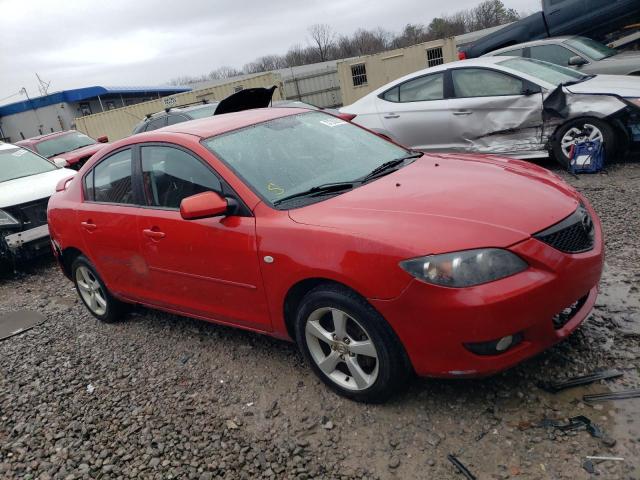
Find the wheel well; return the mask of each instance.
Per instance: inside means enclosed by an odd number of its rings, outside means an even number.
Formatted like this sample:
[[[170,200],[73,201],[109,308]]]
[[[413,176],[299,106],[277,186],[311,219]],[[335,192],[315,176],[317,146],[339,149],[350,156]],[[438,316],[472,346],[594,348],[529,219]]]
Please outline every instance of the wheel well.
[[[294,324],[295,326],[295,315],[301,301],[308,292],[321,285],[338,285],[353,291],[356,293],[353,289],[346,285],[339,282],[324,278],[310,278],[301,281],[293,285],[286,294],[283,308],[283,312],[286,328],[290,338],[295,339]]]
[[[78,249],[74,247],[69,247],[64,249],[61,253],[61,264],[64,272],[67,277],[71,279],[71,267],[74,261],[78,256],[82,255],[82,252]]]

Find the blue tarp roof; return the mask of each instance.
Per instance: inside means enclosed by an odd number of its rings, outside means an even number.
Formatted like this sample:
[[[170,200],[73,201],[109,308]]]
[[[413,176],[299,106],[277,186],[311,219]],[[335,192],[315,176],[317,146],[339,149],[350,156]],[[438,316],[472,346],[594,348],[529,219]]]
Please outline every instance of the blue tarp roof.
[[[155,94],[163,94],[167,95],[189,91],[192,88],[172,86],[118,86],[112,87],[92,86],[83,88],[62,91],[39,97],[31,98],[31,99],[0,106],[0,117],[44,107],[58,103],[67,102],[76,102],[88,99],[111,94],[137,94],[141,96]]]

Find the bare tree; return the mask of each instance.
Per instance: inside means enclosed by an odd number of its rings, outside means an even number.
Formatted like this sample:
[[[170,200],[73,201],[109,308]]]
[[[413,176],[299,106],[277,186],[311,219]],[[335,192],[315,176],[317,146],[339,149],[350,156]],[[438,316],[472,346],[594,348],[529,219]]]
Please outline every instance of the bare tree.
[[[329,25],[325,24],[315,24],[309,27],[308,31],[311,38],[311,42],[318,55],[320,61],[323,62],[329,59],[329,52],[334,47],[335,41],[335,33]]]
[[[518,13],[512,9],[507,9],[501,0],[485,0],[472,10],[473,24],[469,26],[474,30],[478,30],[492,27],[517,20],[519,17]]]

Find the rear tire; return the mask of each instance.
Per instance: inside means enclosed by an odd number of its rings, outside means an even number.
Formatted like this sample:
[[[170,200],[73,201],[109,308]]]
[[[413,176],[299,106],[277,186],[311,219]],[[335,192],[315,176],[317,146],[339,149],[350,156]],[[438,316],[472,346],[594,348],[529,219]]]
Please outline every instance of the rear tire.
[[[556,159],[565,165],[569,166],[570,160],[568,153],[571,143],[578,141],[584,141],[597,139],[603,142],[605,151],[605,161],[610,161],[614,159],[618,150],[617,139],[617,135],[614,128],[606,122],[595,118],[582,118],[570,121],[560,127],[556,132],[552,145],[553,153]]]
[[[316,375],[338,394],[356,401],[376,403],[383,402],[406,385],[412,370],[400,341],[383,317],[363,298],[347,288],[336,285],[322,285],[312,290],[302,299],[297,313],[295,329],[297,344]]]
[[[106,323],[112,323],[118,321],[126,311],[126,305],[113,297],[108,290],[94,267],[86,257],[80,255],[72,262],[71,271],[71,276],[77,291],[81,299],[91,314],[99,320]]]

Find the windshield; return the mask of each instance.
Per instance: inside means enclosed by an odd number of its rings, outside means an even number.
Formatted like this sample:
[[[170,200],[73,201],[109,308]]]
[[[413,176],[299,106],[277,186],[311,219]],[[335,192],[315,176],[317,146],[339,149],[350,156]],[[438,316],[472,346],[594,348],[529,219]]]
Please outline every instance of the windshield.
[[[24,148],[9,146],[0,146],[0,182],[3,182],[15,179],[52,171],[58,169],[53,164],[43,158]]]
[[[307,112],[279,118],[205,140],[204,145],[229,166],[259,195],[272,203],[280,198],[304,191],[313,187],[330,183],[353,181],[366,175],[374,169],[384,163],[407,154],[406,150],[354,125],[327,114],[318,112]]]
[[[589,38],[581,37],[575,37],[565,41],[565,43],[574,48],[580,52],[596,61],[616,55],[618,53],[616,50]]]
[[[185,110],[185,113],[188,113],[190,117],[194,119],[198,119],[213,116],[214,113],[218,104],[216,102],[215,104],[211,104],[204,106],[191,109]]]
[[[35,144],[35,147],[39,153],[45,157],[50,158],[56,155],[75,150],[79,148],[97,143],[95,140],[79,132],[70,132],[70,133],[42,141]]]
[[[502,66],[506,67],[517,72],[525,74],[547,83],[557,86],[562,83],[580,81],[589,77],[569,68],[538,60],[521,58],[511,58],[498,63]]]

